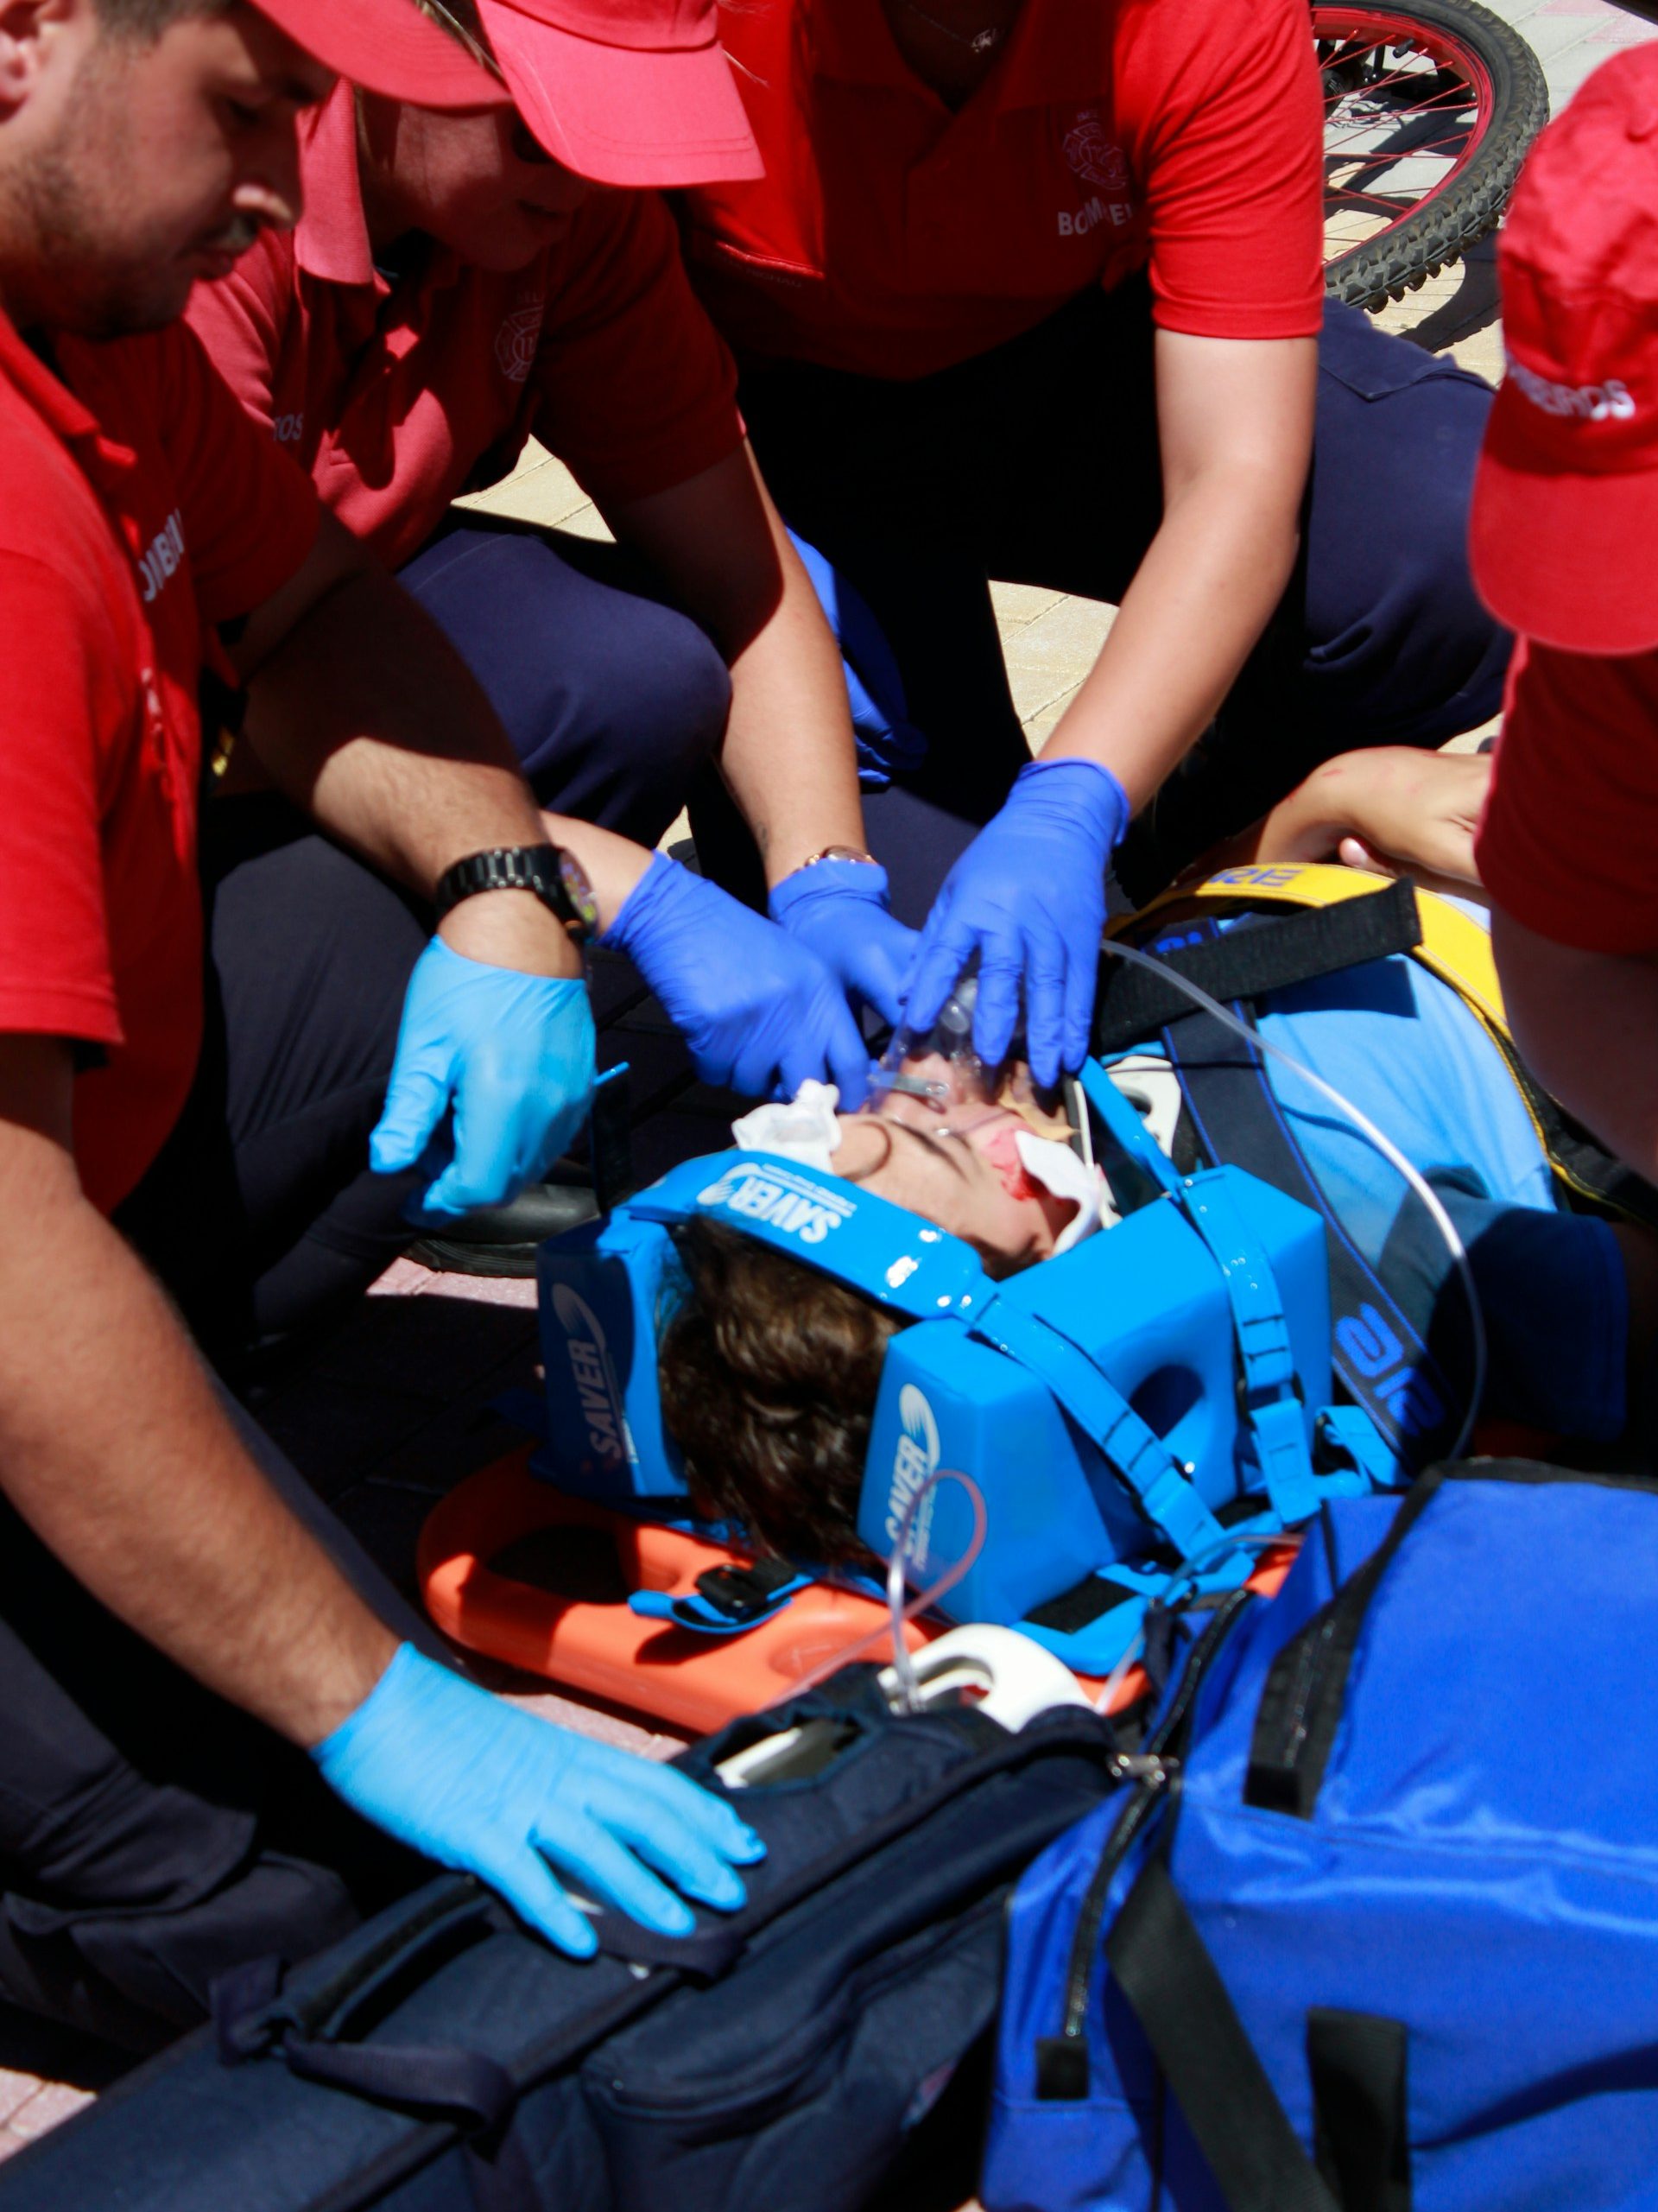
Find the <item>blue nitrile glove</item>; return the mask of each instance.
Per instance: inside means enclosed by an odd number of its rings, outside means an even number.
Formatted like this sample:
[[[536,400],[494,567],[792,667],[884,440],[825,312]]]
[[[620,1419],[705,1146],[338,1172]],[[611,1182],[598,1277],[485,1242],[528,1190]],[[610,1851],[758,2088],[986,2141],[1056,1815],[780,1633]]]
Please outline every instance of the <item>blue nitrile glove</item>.
[[[1037,1082],[1046,1087],[1080,1065],[1087,1051],[1104,912],[1104,880],[1109,863],[1130,822],[1130,801],[1113,772],[1087,759],[1035,761],[1020,770],[1008,800],[952,866],[928,917],[905,1008],[905,1022],[918,1031],[929,1030],[971,954],[980,954],[973,1045],[982,1059],[994,1065],[1005,1057],[1016,1032],[1022,979],[1029,1062]]]
[[[774,922],[819,955],[847,990],[894,1025],[900,1019],[904,988],[920,944],[920,936],[890,915],[887,872],[876,864],[833,859],[817,861],[787,876],[769,894],[769,910]]]
[[[591,1956],[597,1943],[590,1921],[569,1901],[549,1867],[556,1867],[585,1895],[668,1936],[691,1932],[693,1915],[655,1876],[663,1874],[687,1896],[720,1911],[743,1905],[745,1886],[732,1867],[763,1857],[764,1845],[728,1805],[674,1771],[538,1719],[475,1687],[405,1643],[365,1702],[312,1752],[325,1779],[351,1808],[389,1834],[440,1864],[480,1876],[528,1923],[567,1954]]]
[[[587,1118],[595,1081],[595,1032],[585,982],[553,979],[481,963],[457,954],[434,937],[417,961],[408,988],[386,1105],[370,1139],[370,1162],[376,1171],[390,1174],[447,1159],[418,1201],[422,1214],[440,1218],[456,1218],[473,1207],[505,1202],[562,1155]],[[440,1137],[445,1114],[453,1106],[452,1138]]]
[[[869,1087],[870,1057],[837,978],[814,953],[714,886],[657,852],[602,941],[627,953],[684,1036],[700,1078],[756,1098],[774,1092],[790,1098],[809,1077],[835,1082],[848,1112],[861,1104]]]
[[[910,772],[921,765],[927,751],[926,737],[908,719],[907,697],[902,675],[885,635],[864,599],[822,554],[790,529],[788,535],[806,569],[829,625],[840,647],[857,754],[860,785],[866,790],[885,790],[894,773]]]

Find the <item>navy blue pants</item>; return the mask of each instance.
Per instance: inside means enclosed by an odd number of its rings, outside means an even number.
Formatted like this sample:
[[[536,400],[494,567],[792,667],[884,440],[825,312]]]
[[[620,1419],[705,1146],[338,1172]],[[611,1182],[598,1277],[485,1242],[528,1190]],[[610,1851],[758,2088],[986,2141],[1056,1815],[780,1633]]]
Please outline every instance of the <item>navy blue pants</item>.
[[[920,771],[865,802],[870,844],[893,875],[896,910],[919,924],[953,857],[999,806],[1028,751],[1009,691],[987,586],[991,576],[1119,602],[1161,522],[1161,501],[1149,290],[1139,281],[1111,295],[1089,293],[1022,338],[940,374],[901,383],[789,364],[746,374],[740,394],[750,434],[775,497],[792,523],[862,589],[891,641],[930,754]],[[1476,600],[1464,545],[1473,470],[1492,394],[1481,381],[1332,304],[1321,344],[1315,451],[1299,562],[1281,604],[1206,738],[1134,827],[1118,869],[1127,888],[1143,897],[1215,840],[1255,820],[1322,759],[1351,747],[1385,743],[1433,746],[1497,711],[1509,641]]]
[[[208,948],[204,1045],[193,1090],[166,1146],[116,1220],[165,1283],[199,1343],[223,1372],[239,1379],[246,1360],[276,1351],[328,1321],[396,1258],[412,1234],[401,1213],[414,1178],[376,1176],[368,1167],[368,1138],[383,1107],[408,976],[430,935],[430,917],[373,872],[312,831],[307,819],[275,795],[209,802],[200,827]]]
[[[237,1962],[275,1954],[294,1961],[334,1941],[431,1869],[343,1806],[302,1752],[200,1685],[109,1614],[67,1573],[7,1505],[0,1505],[0,2001],[137,2050],[155,2049],[204,2017],[212,1979]],[[393,1632],[442,1658],[443,1647],[256,1425],[227,1398],[225,1409],[258,1464]]]
[[[489,695],[542,803],[654,846],[682,808],[697,777],[720,745],[730,702],[729,672],[712,642],[689,618],[636,590],[618,587],[597,571],[622,571],[613,548],[566,541],[562,554],[535,529],[472,517],[445,530],[401,572],[401,582],[443,628]]]

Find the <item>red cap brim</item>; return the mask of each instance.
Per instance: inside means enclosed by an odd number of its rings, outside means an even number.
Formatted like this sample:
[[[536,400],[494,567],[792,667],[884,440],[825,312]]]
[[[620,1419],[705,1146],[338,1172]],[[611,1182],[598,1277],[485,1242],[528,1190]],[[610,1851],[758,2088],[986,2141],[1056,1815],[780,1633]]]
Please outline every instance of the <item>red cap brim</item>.
[[[420,10],[413,0],[254,0],[260,11],[309,54],[347,79],[371,92],[431,109],[461,109],[503,105],[510,97],[504,87],[466,53],[458,40]]]
[[[480,0],[481,15],[521,114],[538,141],[554,158],[581,175],[610,186],[661,188],[761,178],[763,169],[729,64],[718,43],[692,49],[645,50],[606,44],[561,30],[520,11],[506,0]]]
[[[1523,435],[1510,435],[1511,409],[1528,403],[1505,390],[1493,410],[1475,483],[1470,538],[1472,575],[1483,600],[1504,624],[1550,647],[1585,656],[1614,656],[1658,650],[1658,469],[1595,475],[1541,469]]]

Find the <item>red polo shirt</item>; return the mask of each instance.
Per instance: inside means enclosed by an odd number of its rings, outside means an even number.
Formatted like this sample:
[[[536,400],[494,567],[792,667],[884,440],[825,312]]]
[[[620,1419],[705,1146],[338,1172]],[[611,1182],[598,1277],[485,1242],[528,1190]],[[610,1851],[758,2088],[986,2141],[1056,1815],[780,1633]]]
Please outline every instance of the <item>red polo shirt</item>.
[[[1511,665],[1503,726],[1475,850],[1482,878],[1494,899],[1524,925],[1561,944],[1609,954],[1658,954],[1658,653],[1599,659],[1562,652],[1525,641]]]
[[[1275,339],[1318,333],[1322,305],[1322,106],[1305,0],[1027,0],[1004,52],[977,95],[956,115],[911,73],[893,41],[880,0],[770,0],[721,10],[721,29],[765,163],[764,181],[703,187],[687,194],[687,254],[698,288],[738,350],[887,377],[915,378],[979,353],[1028,329],[1092,284],[1110,288],[1148,263],[1159,326],[1205,337]]]
[[[0,694],[0,1032],[58,1035],[104,1049],[75,1081],[74,1138],[82,1182],[92,1201],[108,1212],[132,1188],[167,1137],[187,1093],[200,1043],[203,949],[195,847],[200,738],[197,696],[205,626],[250,612],[290,577],[314,542],[319,509],[311,486],[251,428],[190,334],[180,328],[105,347],[62,340],[54,376],[0,315],[0,626],[7,675]]]
[[[406,562],[430,536],[455,497],[507,474],[532,433],[557,453],[600,504],[632,501],[682,483],[733,452],[742,438],[731,360],[688,288],[671,219],[655,194],[596,191],[575,214],[566,236],[514,276],[489,274],[433,244],[416,272],[390,282],[374,267],[358,181],[355,111],[351,88],[343,85],[317,117],[301,123],[301,171],[307,212],[295,234],[267,233],[225,281],[195,291],[188,317],[243,402],[311,472],[326,503],[392,567]]]

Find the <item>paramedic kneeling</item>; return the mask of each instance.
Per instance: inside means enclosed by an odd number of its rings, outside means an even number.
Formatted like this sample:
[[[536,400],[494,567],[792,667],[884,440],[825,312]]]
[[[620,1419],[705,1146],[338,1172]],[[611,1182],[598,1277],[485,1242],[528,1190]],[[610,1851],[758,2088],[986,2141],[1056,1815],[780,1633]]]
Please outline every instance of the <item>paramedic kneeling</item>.
[[[868,858],[841,659],[807,574],[759,479],[736,406],[734,366],[685,279],[673,217],[651,187],[759,174],[759,162],[706,1],[633,0],[614,10],[614,40],[562,29],[551,0],[452,0],[446,13],[486,54],[492,29],[501,37],[493,103],[456,115],[385,100],[345,83],[300,128],[305,212],[292,235],[268,231],[222,281],[197,288],[188,318],[253,417],[310,472],[325,502],[389,565],[445,630],[490,697],[542,802],[654,846],[716,764],[764,865],[753,897],[851,990],[894,1021],[914,940],[887,912],[886,875]],[[575,564],[543,533],[450,504],[509,472],[532,434],[568,462],[630,556],[674,607]],[[701,1054],[704,1079],[741,1085],[736,1056]],[[617,939],[645,967],[643,901]],[[591,561],[616,573],[616,548],[587,548]]]
[[[1522,634],[1476,852],[1494,908],[1494,943],[1513,1032],[1540,1080],[1638,1173],[1658,1181],[1658,330],[1657,52],[1643,48],[1606,63],[1539,142],[1516,196],[1500,252],[1509,374],[1492,417],[1476,488],[1472,538],[1475,578],[1493,608]]]
[[[1007,1047],[1022,976],[1034,1069],[1044,1081],[1084,1055],[1107,862],[1139,900],[1218,839],[1248,824],[1329,754],[1364,743],[1437,745],[1497,707],[1509,644],[1467,580],[1465,507],[1490,390],[1323,295],[1320,88],[1303,0],[1187,0],[1187,5],[1083,5],[1066,0],[775,0],[723,10],[722,31],[767,165],[763,181],[699,187],[687,202],[687,264],[743,366],[740,399],[756,453],[784,515],[860,589],[889,637],[928,757],[866,808],[874,851],[889,859],[900,917],[919,922],[936,891],[908,1015],[927,1030],[969,954],[981,954],[980,1048],[994,1062]],[[1121,610],[1096,663],[1033,763],[1010,696],[987,585],[991,577],[1111,600]]]
[[[515,1713],[420,1650],[425,1632],[256,1429],[213,1386],[167,1302],[107,1217],[149,1166],[190,1089],[201,1036],[202,919],[193,863],[204,627],[250,688],[249,730],[273,774],[329,833],[427,901],[456,862],[495,848],[553,848],[488,704],[427,618],[320,509],[306,479],[251,426],[175,318],[193,281],[295,206],[294,118],[348,68],[396,94],[475,100],[476,75],[405,1],[19,0],[0,11],[0,624],[9,675],[0,707],[0,1997],[142,2046],[201,2016],[212,1976],[246,1957],[316,1949],[421,1870],[412,1851],[478,1873],[555,1943],[588,1953],[594,1934],[554,1878],[664,1930],[692,1924],[683,1892],[729,1908],[757,1847],[738,1820],[679,1777]],[[503,889],[458,905],[414,967],[383,1147],[421,1149],[454,1105],[451,1163],[428,1156],[421,1174],[511,1188],[568,1141],[592,1083],[592,1026],[570,939],[541,898]]]

